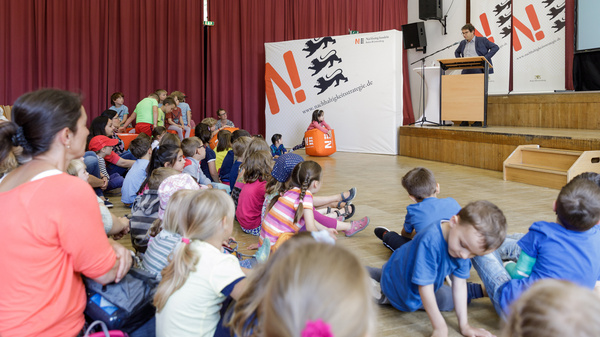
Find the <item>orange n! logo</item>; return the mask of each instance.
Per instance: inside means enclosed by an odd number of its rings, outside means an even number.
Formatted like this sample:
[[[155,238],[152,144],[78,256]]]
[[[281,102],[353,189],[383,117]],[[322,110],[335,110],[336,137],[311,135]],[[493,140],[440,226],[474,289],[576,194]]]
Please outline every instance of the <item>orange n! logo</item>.
[[[475,30],[475,35],[478,36],[483,37],[487,37],[489,41],[493,43],[495,39],[490,35],[492,34],[487,16],[484,12],[483,14],[481,14],[479,18],[480,18],[481,24],[484,31],[485,35],[483,35],[477,30]]]
[[[303,89],[299,90],[293,95],[290,87],[276,70],[272,67],[270,63],[266,63],[265,74],[265,89],[268,103],[272,114],[277,114],[280,110],[273,83],[280,89],[291,103],[295,105],[294,96],[298,104],[306,100],[306,95]],[[293,88],[296,89],[300,87],[301,83],[294,57],[292,51],[287,51],[283,56],[285,63]]]
[[[534,33],[524,24],[515,17],[513,15],[513,46],[515,51],[518,51],[522,49],[522,47],[517,31],[518,30],[522,33],[533,42],[541,40],[545,37],[545,35],[541,28],[538,17],[533,6],[531,4],[525,8],[529,20],[535,33],[535,39],[534,37]]]

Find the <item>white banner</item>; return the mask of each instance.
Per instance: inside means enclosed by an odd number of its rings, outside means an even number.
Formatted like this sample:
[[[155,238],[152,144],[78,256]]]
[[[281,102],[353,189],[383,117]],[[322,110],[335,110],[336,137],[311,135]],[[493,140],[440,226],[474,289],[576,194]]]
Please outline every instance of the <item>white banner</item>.
[[[548,92],[565,89],[565,1],[544,1],[538,0],[529,2],[513,1],[513,92]]]
[[[494,73],[489,75],[489,81],[488,94],[507,94],[509,90],[510,58],[511,16],[511,0],[491,0],[489,1],[471,1],[471,14],[472,22],[476,29],[476,36],[482,36],[499,46],[499,50],[492,58]]]
[[[335,130],[337,150],[342,151],[387,154],[397,154],[397,139],[398,127],[402,125],[402,49],[401,32],[393,30],[379,32],[270,43],[265,43],[266,63],[265,76],[266,98],[266,135],[268,142],[274,133],[282,134],[284,145],[289,148],[301,142],[312,117],[312,112],[317,109],[324,110],[325,121]]]

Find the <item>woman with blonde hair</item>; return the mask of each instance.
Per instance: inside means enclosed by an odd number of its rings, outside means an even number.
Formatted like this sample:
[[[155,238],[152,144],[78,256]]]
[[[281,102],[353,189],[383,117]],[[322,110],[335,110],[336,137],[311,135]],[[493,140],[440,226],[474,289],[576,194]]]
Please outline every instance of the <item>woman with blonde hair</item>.
[[[374,302],[370,296],[370,285],[366,271],[361,265],[357,257],[348,250],[344,248],[323,243],[309,243],[296,248],[293,253],[277,261],[271,270],[271,277],[267,285],[266,295],[260,309],[261,313],[260,322],[265,337],[317,336],[364,337],[373,335],[376,321]]]
[[[592,337],[600,335],[600,297],[592,291],[569,282],[550,279],[546,279],[537,282],[511,306],[510,314],[502,335],[506,337],[534,337],[559,336],[582,337]]]

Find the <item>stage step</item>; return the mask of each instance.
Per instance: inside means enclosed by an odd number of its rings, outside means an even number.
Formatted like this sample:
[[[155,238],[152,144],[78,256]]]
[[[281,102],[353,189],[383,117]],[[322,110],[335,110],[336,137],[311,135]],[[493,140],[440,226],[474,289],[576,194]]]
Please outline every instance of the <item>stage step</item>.
[[[504,161],[503,168],[504,180],[520,182],[540,186],[559,189],[574,177],[583,172],[595,172],[600,173],[600,151],[579,151],[545,148],[540,148],[539,145],[521,145]]]

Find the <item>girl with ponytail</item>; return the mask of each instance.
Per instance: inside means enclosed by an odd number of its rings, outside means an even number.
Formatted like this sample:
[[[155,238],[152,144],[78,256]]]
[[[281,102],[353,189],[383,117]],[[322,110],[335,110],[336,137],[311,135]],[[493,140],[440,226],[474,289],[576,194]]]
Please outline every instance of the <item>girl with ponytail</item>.
[[[320,190],[322,169],[320,165],[313,161],[303,161],[296,165],[291,174],[291,180],[286,183],[288,187],[286,191],[275,196],[267,208],[267,213],[262,224],[259,240],[259,247],[263,244],[264,240],[269,239],[273,251],[277,249],[281,243],[304,228],[307,231],[327,230],[333,236],[338,230],[346,232],[346,236],[352,236],[365,228],[369,223],[368,217],[350,223],[346,223],[332,219],[332,224],[327,226],[315,221],[313,199],[313,195]]]
[[[244,272],[235,256],[223,253],[222,243],[230,237],[233,229],[234,205],[230,196],[220,190],[201,190],[188,193],[181,202],[183,209],[189,210],[187,214],[179,219],[177,226],[182,236],[181,241],[175,246],[170,264],[162,271],[162,280],[157,289],[154,301],[157,310],[156,319],[156,336],[213,336],[217,330],[222,328],[220,322],[220,312],[222,304],[228,296],[238,300],[246,285]]]

